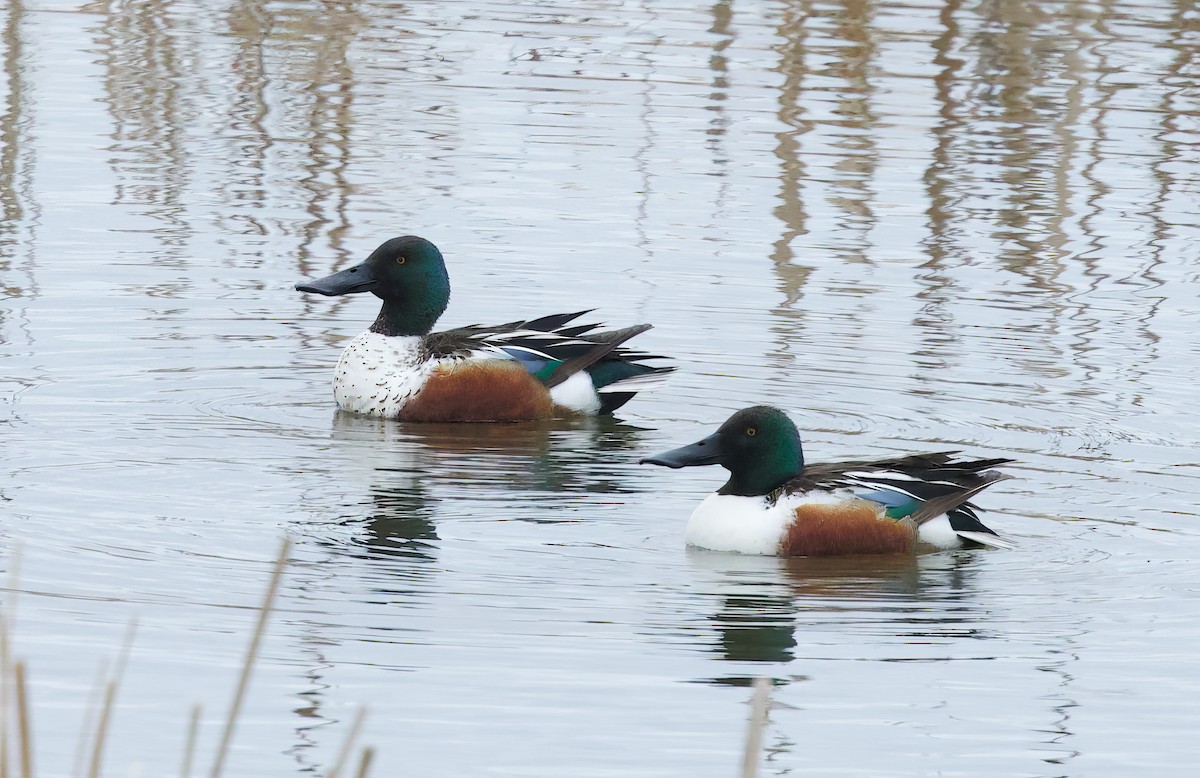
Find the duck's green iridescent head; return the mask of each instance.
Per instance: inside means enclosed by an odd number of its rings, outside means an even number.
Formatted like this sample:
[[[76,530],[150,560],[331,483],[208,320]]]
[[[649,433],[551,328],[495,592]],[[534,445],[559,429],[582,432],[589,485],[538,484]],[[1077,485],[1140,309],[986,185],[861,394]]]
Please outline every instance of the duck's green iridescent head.
[[[645,463],[674,468],[718,464],[730,471],[730,479],[717,493],[725,495],[755,496],[767,495],[803,471],[804,463],[802,445],[797,428],[784,412],[771,406],[755,406],[736,412],[713,434],[695,443],[640,460]]]
[[[449,280],[442,254],[434,244],[417,236],[404,236],[388,240],[378,247],[363,263],[315,281],[298,283],[295,288],[300,291],[317,293],[329,296],[370,292],[384,301],[379,317],[370,329],[386,335],[427,335],[448,305],[450,294]]]

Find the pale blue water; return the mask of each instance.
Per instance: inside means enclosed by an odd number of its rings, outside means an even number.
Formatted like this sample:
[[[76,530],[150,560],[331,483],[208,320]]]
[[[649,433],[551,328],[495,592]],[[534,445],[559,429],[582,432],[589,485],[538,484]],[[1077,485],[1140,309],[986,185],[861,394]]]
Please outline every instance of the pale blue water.
[[[98,663],[114,658],[129,618],[140,621],[108,748],[108,775],[177,775],[189,705],[204,704],[199,775],[207,769],[276,546],[286,534],[296,546],[225,775],[324,775],[361,703],[378,776],[736,776],[752,677],[776,679],[763,775],[1190,776],[1200,715],[1197,427],[1192,409],[1198,356],[1195,49],[1191,5],[1152,0],[1124,4],[711,2],[107,2],[11,1],[0,9],[0,512],[6,569],[20,544],[13,652],[29,662],[39,776],[68,776]],[[506,426],[403,426],[335,414],[328,382],[341,345],[375,316],[371,299],[300,296],[291,284],[357,262],[384,239],[403,232],[428,236],[446,251],[454,290],[447,326],[592,307],[609,324],[655,323],[637,342],[680,366],[668,389],[636,398],[612,421]],[[810,460],[950,448],[1021,460],[1016,476],[981,497],[989,524],[1019,542],[1017,551],[945,553],[913,560],[783,561],[686,551],[685,518],[721,474],[638,467],[638,457],[703,436],[735,409],[763,401],[785,407],[802,427]]]

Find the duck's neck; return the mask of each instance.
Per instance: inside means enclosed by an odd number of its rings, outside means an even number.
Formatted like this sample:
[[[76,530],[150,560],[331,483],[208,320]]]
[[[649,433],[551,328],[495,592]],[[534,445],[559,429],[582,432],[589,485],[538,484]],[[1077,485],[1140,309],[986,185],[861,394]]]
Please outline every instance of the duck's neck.
[[[804,460],[802,451],[798,446],[793,450],[778,452],[773,456],[730,469],[730,479],[718,490],[717,494],[754,497],[765,497],[802,473],[804,469]]]
[[[430,294],[416,295],[408,294],[399,298],[390,298],[384,301],[376,319],[370,327],[370,331],[389,336],[423,336],[429,334],[448,305],[448,287],[444,296]]]

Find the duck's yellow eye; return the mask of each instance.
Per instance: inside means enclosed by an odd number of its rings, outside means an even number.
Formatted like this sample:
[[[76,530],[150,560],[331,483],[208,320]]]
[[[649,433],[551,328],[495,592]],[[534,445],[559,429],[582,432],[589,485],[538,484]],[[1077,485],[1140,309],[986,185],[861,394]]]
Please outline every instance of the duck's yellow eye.
[[[746,429],[746,434],[749,436],[755,436],[756,434],[756,429],[752,427]]]
[[[407,262],[406,257],[402,256],[400,256],[396,258],[396,263],[399,265],[403,265]]]

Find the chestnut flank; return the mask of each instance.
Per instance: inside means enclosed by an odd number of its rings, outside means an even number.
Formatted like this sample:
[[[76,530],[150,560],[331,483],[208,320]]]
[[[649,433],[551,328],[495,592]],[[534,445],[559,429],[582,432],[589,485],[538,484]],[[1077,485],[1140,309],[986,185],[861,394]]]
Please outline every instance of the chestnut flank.
[[[440,368],[431,375],[421,390],[405,405],[398,418],[405,421],[446,422],[465,421],[491,422],[516,421],[550,418],[553,414],[553,404],[548,390],[517,362],[498,360],[472,360],[457,366]]]
[[[810,556],[815,557],[860,554],[892,554],[910,551],[914,547],[917,536],[917,527],[912,521],[887,519],[881,507],[871,501],[851,500],[844,503],[804,505],[795,508],[794,518],[780,543],[780,556]]]

